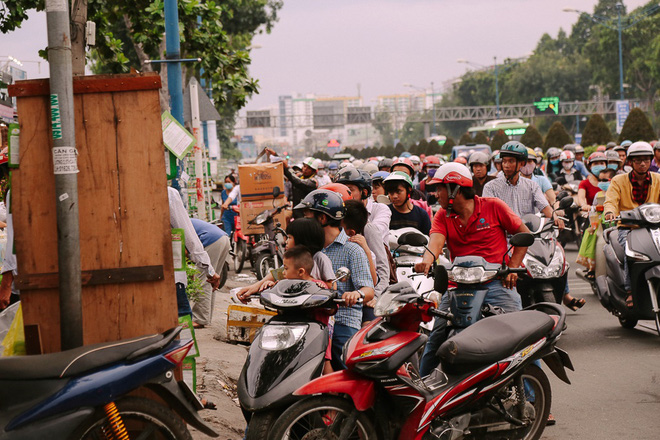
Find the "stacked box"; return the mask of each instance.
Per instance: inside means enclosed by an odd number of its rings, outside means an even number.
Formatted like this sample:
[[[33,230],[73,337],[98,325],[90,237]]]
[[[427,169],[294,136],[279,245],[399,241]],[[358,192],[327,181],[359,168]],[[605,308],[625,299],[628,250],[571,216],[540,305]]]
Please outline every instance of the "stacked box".
[[[274,209],[287,204],[286,198],[282,197],[275,199],[271,198],[249,201],[242,201],[240,205],[240,219],[243,234],[249,235],[256,234],[261,234],[265,233],[263,225],[250,224],[249,222],[255,218],[264,211]],[[284,209],[279,214],[274,217],[275,224],[280,223],[282,228],[285,229],[292,212],[290,209]]]
[[[241,199],[246,201],[259,200],[269,198],[273,199],[273,189],[278,186],[282,194],[284,193],[284,172],[283,163],[266,163],[242,165],[238,166]]]

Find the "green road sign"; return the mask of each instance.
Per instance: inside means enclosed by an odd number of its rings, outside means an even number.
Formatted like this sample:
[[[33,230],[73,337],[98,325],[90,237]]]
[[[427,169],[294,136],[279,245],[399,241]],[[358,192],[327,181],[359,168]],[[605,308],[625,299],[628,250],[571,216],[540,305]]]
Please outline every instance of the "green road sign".
[[[537,100],[533,103],[535,110],[535,114],[544,114],[553,113],[556,115],[558,114],[559,104],[559,97],[544,97]]]

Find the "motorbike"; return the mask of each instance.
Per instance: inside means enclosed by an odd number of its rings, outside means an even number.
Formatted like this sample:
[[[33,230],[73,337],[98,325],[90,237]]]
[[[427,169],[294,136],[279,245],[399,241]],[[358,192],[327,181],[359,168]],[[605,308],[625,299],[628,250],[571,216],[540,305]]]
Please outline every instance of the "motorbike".
[[[252,266],[259,280],[263,279],[271,270],[280,267],[283,261],[283,250],[285,247],[287,235],[280,223],[275,223],[274,217],[289,205],[283,205],[276,208],[265,210],[248,223],[264,226],[264,232],[260,237],[259,241],[255,243],[253,249],[251,250]],[[273,207],[280,192],[279,187],[275,187],[273,194]]]
[[[557,200],[560,202],[565,199],[570,199],[572,203],[563,205],[559,209],[564,211],[563,219],[566,226],[563,230],[559,231],[557,239],[564,249],[568,243],[575,243],[578,249],[581,245],[583,233],[589,225],[589,221],[585,213],[582,213],[579,206],[573,201],[577,198],[578,186],[579,182],[570,182],[562,186],[563,190],[558,193]]]
[[[234,226],[231,239],[232,249],[231,251],[234,258],[234,269],[237,274],[243,270],[245,262],[250,259],[249,251],[254,243],[252,237],[244,234],[241,225],[240,208],[237,206],[232,206],[231,208],[236,214],[234,218]]]
[[[563,248],[557,238],[558,232],[552,221],[533,214],[527,214],[521,219],[534,236],[534,242],[528,248],[522,263],[528,271],[519,278],[517,285],[517,289],[521,296],[523,307],[539,302],[552,302],[561,303],[563,298],[568,275],[569,265]],[[572,200],[564,199],[560,203],[571,204]]]
[[[453,314],[436,309],[434,303],[417,292],[405,281],[392,286],[381,295],[375,308],[378,318],[359,331],[345,346],[343,356],[347,369],[318,378],[298,388],[293,394],[306,397],[296,402],[277,419],[268,436],[268,440],[314,438],[404,439],[440,439],[445,440],[518,438],[531,440],[541,438],[551,406],[551,391],[548,376],[533,362],[542,359],[561,380],[570,384],[566,369],[574,369],[568,354],[555,346],[565,326],[565,314],[560,305],[547,303],[536,304],[525,310],[481,319],[450,338],[440,348],[441,365],[426,376],[420,377],[417,352],[425,343],[428,337],[417,332],[420,322],[435,318],[453,321],[457,319]],[[450,274],[443,266],[438,266],[434,283],[437,291],[445,292],[450,278],[468,285],[501,274],[506,270],[496,263],[497,268],[457,265],[455,261]]]
[[[620,212],[620,227],[631,227],[624,248],[620,245],[618,239],[619,229],[615,227],[606,229],[603,234],[605,241],[604,252],[607,269],[606,274],[596,277],[596,293],[602,305],[619,319],[620,324],[625,328],[634,328],[640,320],[654,320],[657,332],[660,336],[660,205],[656,204],[646,204],[629,211]],[[626,307],[627,294],[624,288],[624,258],[628,258],[628,265],[632,284],[633,308]]]
[[[125,340],[87,346],[52,354],[0,358],[0,423],[4,429],[0,433],[0,439],[10,440],[43,438],[62,439],[91,439],[104,438],[121,439],[152,438],[176,440],[192,438],[184,421],[210,437],[219,436],[198,414],[202,404],[184,382],[175,380],[174,372],[193,345],[193,340],[177,340],[181,326],[163,333]],[[127,395],[142,386],[156,393],[166,405],[147,398]]]
[[[238,381],[238,398],[248,425],[246,440],[262,440],[266,438],[273,422],[281,414],[283,410],[298,399],[293,393],[300,385],[320,376],[323,370],[325,355],[329,342],[329,327],[318,320],[318,312],[330,316],[336,312],[337,304],[341,302],[336,291],[321,288],[316,283],[300,280],[281,280],[275,286],[260,293],[260,301],[268,309],[278,311],[278,314],[266,322],[253,341]],[[335,281],[346,279],[351,272],[346,268],[340,268],[335,275]]]

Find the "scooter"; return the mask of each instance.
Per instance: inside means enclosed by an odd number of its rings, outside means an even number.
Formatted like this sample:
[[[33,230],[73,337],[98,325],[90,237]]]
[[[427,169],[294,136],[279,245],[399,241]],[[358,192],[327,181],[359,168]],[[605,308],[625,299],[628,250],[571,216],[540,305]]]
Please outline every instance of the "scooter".
[[[608,228],[602,233],[606,243],[604,247],[605,260],[607,264],[607,274],[596,277],[596,293],[602,305],[619,319],[620,324],[625,328],[634,328],[640,320],[654,320],[659,336],[660,328],[660,204],[646,204],[629,211],[620,212],[620,227],[631,227],[624,248],[618,243],[619,228]],[[633,307],[629,309],[626,305],[627,294],[624,289],[624,275],[623,264],[624,258],[628,258],[628,264],[632,285]]]
[[[203,405],[184,382],[178,382],[174,377],[174,372],[193,345],[193,340],[177,340],[181,326],[164,333],[125,340],[87,346],[52,354],[0,358],[0,423],[4,429],[0,432],[0,439],[7,440],[29,439],[93,439],[102,438],[123,439],[154,435],[161,439],[179,440],[191,438],[184,421],[212,438],[219,435],[197,415]],[[166,405],[147,398],[127,395],[142,386],[156,393]]]
[[[517,438],[535,440],[541,437],[551,407],[551,389],[547,376],[534,362],[542,358],[561,380],[570,383],[565,368],[573,369],[569,356],[555,345],[564,330],[565,316],[561,306],[554,304],[536,304],[527,310],[490,317],[471,324],[440,346],[441,368],[424,377],[419,375],[417,354],[428,338],[417,332],[420,323],[433,317],[455,321],[453,314],[436,309],[434,303],[413,290],[407,282],[392,285],[382,294],[375,308],[378,318],[359,331],[345,346],[343,357],[348,369],[318,378],[296,390],[295,395],[307,397],[295,403],[278,418],[267,438],[271,440],[298,438],[430,439],[455,440],[477,438]],[[435,286],[440,293],[446,291],[448,278],[460,279],[471,282],[505,274],[498,263],[498,269],[454,265],[451,276],[441,265],[436,272]]]
[[[259,280],[263,279],[271,270],[280,267],[283,261],[283,250],[285,246],[287,235],[280,223],[275,224],[274,217],[278,215],[282,210],[286,209],[288,205],[283,205],[276,208],[265,210],[248,223],[264,226],[264,232],[260,237],[259,241],[255,243],[251,252],[252,262],[252,266]],[[279,187],[275,187],[273,194],[273,206],[280,193]]]
[[[338,303],[342,302],[336,291],[322,288],[313,282],[300,280],[281,280],[275,286],[260,293],[260,301],[268,309],[278,311],[278,314],[266,322],[251,344],[249,352],[238,381],[238,398],[248,425],[246,440],[261,440],[265,439],[275,419],[291,404],[300,398],[292,394],[302,383],[306,383],[322,374],[325,356],[330,336],[328,326],[318,320],[318,314],[332,315],[336,312]],[[335,281],[344,280],[351,274],[347,268],[340,268],[335,275]]]

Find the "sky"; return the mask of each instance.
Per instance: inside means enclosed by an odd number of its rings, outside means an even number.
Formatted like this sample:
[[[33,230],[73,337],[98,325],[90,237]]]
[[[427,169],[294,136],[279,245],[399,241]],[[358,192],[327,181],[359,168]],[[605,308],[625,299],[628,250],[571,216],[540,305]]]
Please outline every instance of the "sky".
[[[270,34],[257,35],[253,40],[252,59],[250,74],[259,80],[260,92],[248,102],[247,110],[258,110],[277,105],[277,96],[295,93],[346,96],[363,96],[365,105],[373,105],[378,95],[411,92],[404,84],[430,89],[432,81],[437,89],[444,83],[475,67],[456,62],[462,58],[481,65],[493,65],[493,56],[500,60],[527,56],[532,52],[541,36],[546,32],[555,38],[561,27],[568,33],[579,16],[575,13],[562,12],[565,7],[592,12],[597,0],[284,0],[279,19]],[[48,64],[42,61],[40,74],[38,68],[38,50],[47,46],[45,13],[33,13],[20,30],[0,36],[0,65],[5,64],[7,54],[25,61],[23,68],[30,78],[48,77]],[[625,0],[628,11],[645,4],[645,0]]]

